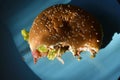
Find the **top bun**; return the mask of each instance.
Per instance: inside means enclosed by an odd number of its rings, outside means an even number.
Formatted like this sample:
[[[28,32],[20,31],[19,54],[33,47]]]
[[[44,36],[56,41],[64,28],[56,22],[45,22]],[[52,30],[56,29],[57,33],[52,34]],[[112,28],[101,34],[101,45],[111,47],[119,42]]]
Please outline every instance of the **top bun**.
[[[28,41],[31,49],[33,51],[41,45],[46,45],[48,46],[60,44],[64,45],[68,45],[71,48],[75,50],[84,51],[89,51],[94,54],[94,53],[98,52],[99,49],[101,45],[102,39],[102,33],[101,26],[96,19],[87,12],[84,10],[78,7],[73,6],[71,5],[67,5],[62,4],[58,5],[52,6],[48,8],[39,14],[35,19],[29,33],[29,37]]]

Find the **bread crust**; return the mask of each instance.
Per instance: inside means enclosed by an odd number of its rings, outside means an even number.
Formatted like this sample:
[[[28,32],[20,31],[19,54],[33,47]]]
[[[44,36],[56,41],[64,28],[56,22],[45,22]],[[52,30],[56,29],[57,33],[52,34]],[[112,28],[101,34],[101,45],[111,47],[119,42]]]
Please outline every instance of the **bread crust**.
[[[66,5],[62,4],[58,5],[52,6],[41,12],[35,19],[29,33],[29,37],[28,41],[32,52],[34,50],[39,46],[42,45],[48,45],[46,46],[54,45],[58,43],[64,43],[71,46],[76,49],[81,48],[79,47],[84,47],[86,45],[90,46],[91,48],[95,48],[97,52],[98,51],[101,45],[102,41],[102,33],[101,24],[92,16],[89,13],[82,9],[81,8],[70,5]]]

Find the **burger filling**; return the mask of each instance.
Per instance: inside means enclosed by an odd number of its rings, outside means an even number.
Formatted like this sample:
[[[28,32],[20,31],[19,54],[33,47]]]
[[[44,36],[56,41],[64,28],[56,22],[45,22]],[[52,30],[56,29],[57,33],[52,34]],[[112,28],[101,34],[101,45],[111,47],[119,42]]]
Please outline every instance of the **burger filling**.
[[[61,62],[64,64],[64,62],[61,57],[62,54],[66,52],[69,48],[69,46],[63,46],[62,44],[59,44],[55,45],[48,46],[44,45],[40,45],[37,49],[36,47],[36,51],[35,49],[32,53],[34,60],[35,63],[38,61],[36,60],[42,57],[46,57],[50,60],[54,60],[56,58]],[[29,32],[24,29],[20,31],[22,32],[21,33],[25,41],[28,41],[29,36]]]
[[[94,58],[95,56],[96,51],[97,53],[96,49],[94,49],[88,45],[85,44],[83,47],[81,47],[77,50],[72,47],[73,46],[67,45],[64,43],[57,43],[57,44],[49,46],[43,45],[37,46],[39,47],[35,49],[37,50],[32,51],[32,55],[34,60],[34,63],[36,63],[38,59],[42,57],[46,57],[50,60],[54,60],[56,57],[63,65],[64,63],[64,62],[61,57],[63,53],[65,53],[68,49],[71,53],[72,51],[73,56],[76,56],[79,61],[81,59],[80,54],[80,52],[85,51],[89,51],[91,54],[91,58]],[[29,36],[29,32],[24,29],[21,31],[21,33],[25,41],[28,41]],[[90,52],[93,51],[95,52]]]
[[[54,60],[56,58],[60,61],[62,60],[60,59],[62,54],[66,52],[67,51],[69,47],[67,46],[63,46],[59,44],[60,45],[55,45],[53,46],[54,45],[50,46],[47,47],[46,45],[42,45],[37,48],[37,50],[38,50],[40,54],[46,54],[47,58],[50,60]],[[63,64],[63,59],[62,62]],[[43,57],[42,55],[41,57]]]

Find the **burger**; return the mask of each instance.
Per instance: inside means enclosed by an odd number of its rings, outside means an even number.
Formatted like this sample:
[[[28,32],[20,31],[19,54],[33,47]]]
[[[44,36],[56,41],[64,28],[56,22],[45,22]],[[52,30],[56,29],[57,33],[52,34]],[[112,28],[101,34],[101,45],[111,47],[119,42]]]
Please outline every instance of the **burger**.
[[[95,57],[96,54],[99,50],[101,46],[103,34],[101,25],[94,17],[84,10],[78,7],[72,5],[66,4],[58,4],[48,8],[43,11],[37,16],[33,22],[32,26],[29,32],[25,30],[26,29],[21,30],[21,33],[24,39],[24,40],[28,41],[33,58],[35,64],[39,58],[46,57],[50,60],[54,60],[56,58],[62,63],[64,64],[64,62],[62,58],[62,56],[66,51],[70,51],[73,55],[74,56],[79,60],[81,59],[80,53],[84,51],[89,51],[91,55],[91,57]]]

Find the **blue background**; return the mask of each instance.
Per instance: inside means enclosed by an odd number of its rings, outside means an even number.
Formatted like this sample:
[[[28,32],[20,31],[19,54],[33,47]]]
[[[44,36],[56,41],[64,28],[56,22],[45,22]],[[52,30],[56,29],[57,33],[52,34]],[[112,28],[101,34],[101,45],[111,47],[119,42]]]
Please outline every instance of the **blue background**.
[[[120,75],[120,52],[119,48],[120,44],[119,42],[120,38],[120,34],[114,34],[116,32],[120,33],[120,6],[116,0],[71,0],[73,1],[67,0],[55,0],[57,1],[51,0],[22,0],[18,1],[14,0],[1,0],[0,3],[0,46],[0,63],[0,80],[39,80],[40,78],[45,79],[58,79],[82,79],[80,80],[92,79],[96,80],[96,79],[100,80],[101,79],[109,79],[113,80],[118,78]],[[68,3],[70,4],[79,6],[87,11],[96,17],[103,26],[104,34],[103,44],[102,47],[103,47],[97,56],[94,60],[89,59],[88,55],[86,58],[87,52],[82,55],[85,58],[80,62],[74,59],[70,53],[64,55],[63,58],[65,61],[65,65],[60,64],[57,60],[56,60],[52,62],[48,61],[46,58],[41,60],[35,65],[33,64],[32,57],[29,50],[28,45],[26,42],[24,42],[20,34],[20,30],[23,28],[29,29],[34,19],[41,11],[50,6],[54,4],[58,4],[59,3]],[[22,55],[25,59],[25,61],[22,60],[24,59],[20,56]],[[112,39],[113,34],[114,35],[113,40]]]

